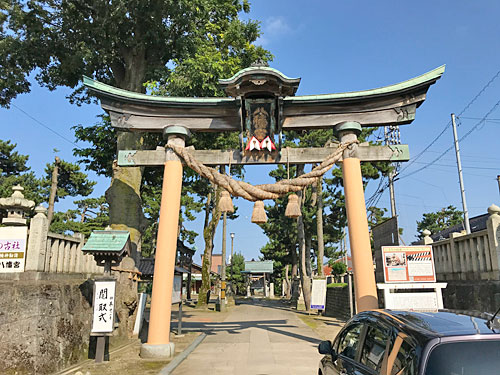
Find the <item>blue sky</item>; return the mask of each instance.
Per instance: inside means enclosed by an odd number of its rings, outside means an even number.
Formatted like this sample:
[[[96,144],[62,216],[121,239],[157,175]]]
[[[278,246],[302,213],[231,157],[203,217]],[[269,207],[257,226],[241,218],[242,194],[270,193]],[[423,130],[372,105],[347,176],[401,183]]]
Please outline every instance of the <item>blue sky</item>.
[[[446,71],[441,80],[430,88],[426,102],[417,110],[416,121],[401,127],[402,143],[409,144],[411,157],[415,157],[423,150],[447,127],[445,131],[420,158],[406,168],[395,185],[399,224],[404,230],[403,239],[407,244],[416,238],[416,222],[424,212],[434,211],[451,204],[460,208],[461,204],[454,152],[450,151],[432,165],[426,165],[452,145],[452,130],[448,125],[451,112],[459,114],[500,69],[500,25],[497,20],[500,9],[499,1],[427,1],[413,2],[391,1],[262,1],[252,1],[252,11],[248,17],[262,21],[263,36],[258,42],[273,52],[275,59],[270,65],[289,76],[302,78],[298,95],[364,90],[400,82],[446,64]],[[17,143],[19,152],[30,155],[30,165],[36,173],[41,174],[46,163],[54,157],[54,147],[63,159],[74,160],[72,153],[74,137],[70,127],[76,124],[93,124],[101,112],[99,106],[89,105],[79,107],[69,104],[65,97],[70,91],[64,88],[51,92],[34,84],[31,93],[17,97],[10,109],[0,109],[1,138]],[[488,206],[499,201],[499,188],[495,178],[500,172],[499,136],[500,121],[488,121],[478,126],[460,145],[469,213],[471,217],[485,213]],[[248,258],[257,258],[266,239],[259,227],[250,222],[252,204],[239,199],[234,202],[240,207],[240,218],[228,224],[228,232],[235,232],[235,251],[241,251]],[[471,130],[478,122],[500,99],[500,77],[495,79],[461,116],[458,129],[459,137]],[[255,184],[270,181],[266,167],[248,167],[246,175],[248,181]],[[109,185],[109,180],[90,175],[99,182],[94,195],[101,195]],[[387,190],[379,200],[379,206],[389,208],[389,198]],[[367,198],[373,194],[378,184],[372,181],[365,192]],[[202,221],[198,220],[187,226],[202,233]],[[221,252],[220,226],[215,241],[215,252]],[[72,205],[67,199],[58,204],[57,209],[65,210]],[[203,248],[203,241],[200,235],[195,245],[198,249],[197,260]],[[500,120],[500,110],[496,109],[487,117]],[[37,120],[63,136],[65,140],[40,125]],[[408,175],[423,167],[418,173]]]

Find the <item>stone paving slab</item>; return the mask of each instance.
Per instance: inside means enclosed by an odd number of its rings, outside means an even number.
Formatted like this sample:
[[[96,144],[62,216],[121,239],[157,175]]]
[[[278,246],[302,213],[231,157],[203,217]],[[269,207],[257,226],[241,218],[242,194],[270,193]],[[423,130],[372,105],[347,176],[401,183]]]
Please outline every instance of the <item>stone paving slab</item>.
[[[210,331],[208,336],[172,374],[177,375],[183,375],[200,373],[209,374],[233,374],[254,375],[279,374],[317,374],[318,364],[321,357],[317,351],[317,345],[321,340],[319,336],[293,312],[288,309],[279,301],[249,300],[235,306],[224,321],[219,323],[203,323],[204,328]],[[186,330],[200,329],[199,324],[195,327],[186,322]]]

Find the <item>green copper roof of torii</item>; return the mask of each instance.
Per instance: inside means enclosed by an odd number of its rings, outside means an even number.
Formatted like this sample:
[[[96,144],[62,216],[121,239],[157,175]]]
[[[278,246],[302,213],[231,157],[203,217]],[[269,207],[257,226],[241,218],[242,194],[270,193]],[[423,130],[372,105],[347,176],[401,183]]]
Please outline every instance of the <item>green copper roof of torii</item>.
[[[310,95],[287,97],[283,99],[288,102],[313,101],[317,101],[335,99],[351,99],[372,96],[383,95],[405,90],[406,89],[410,89],[433,80],[439,79],[445,70],[445,65],[440,66],[440,67],[414,78],[395,84],[378,88],[366,90],[340,93],[324,94]]]
[[[203,97],[199,98],[189,97],[180,97],[156,96],[133,92],[102,83],[86,76],[83,76],[83,84],[90,89],[97,92],[110,95],[118,98],[137,99],[142,101],[167,103],[176,104],[181,104],[185,103],[194,104],[209,104],[230,103],[234,103],[234,98],[218,97]]]
[[[99,82],[88,77],[84,76],[83,83],[87,88],[102,95],[125,101],[129,100],[132,101],[170,106],[181,106],[185,105],[196,106],[217,106],[234,105],[238,102],[236,98],[210,97],[192,98],[194,97],[179,97],[155,96],[133,92],[118,88]],[[338,93],[300,96],[288,96],[284,98],[285,103],[298,103],[302,102],[307,103],[319,102],[331,100],[360,99],[388,95],[394,93],[403,92],[427,84],[431,84],[442,76],[445,70],[445,64],[436,69],[414,78],[395,84],[383,87],[368,90]],[[265,71],[274,73],[287,80],[294,80],[296,79],[287,77],[277,70],[269,67],[251,67],[242,70],[228,80],[220,80],[221,84],[227,84],[246,72],[257,71]]]
[[[240,76],[242,76],[248,73],[252,73],[253,72],[257,73],[262,72],[273,73],[277,75],[284,80],[289,81],[293,81],[300,80],[300,78],[292,78],[285,75],[283,73],[276,69],[269,67],[264,66],[261,66],[257,67],[250,67],[243,69],[239,71],[231,77],[227,79],[220,79],[218,83],[225,84],[235,80]]]

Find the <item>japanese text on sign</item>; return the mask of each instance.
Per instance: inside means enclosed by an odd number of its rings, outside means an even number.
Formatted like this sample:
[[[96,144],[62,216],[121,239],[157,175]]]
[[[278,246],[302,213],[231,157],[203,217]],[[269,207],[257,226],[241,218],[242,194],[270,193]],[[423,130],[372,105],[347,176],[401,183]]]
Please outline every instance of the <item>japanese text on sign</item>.
[[[27,234],[27,227],[4,227],[0,229],[0,273],[23,272],[25,264],[25,253]]]
[[[384,270],[385,283],[398,282],[436,282],[432,246],[383,246],[382,251]]]
[[[94,313],[93,318],[92,333],[111,333],[113,330],[115,295],[115,281],[95,281],[94,305]]]

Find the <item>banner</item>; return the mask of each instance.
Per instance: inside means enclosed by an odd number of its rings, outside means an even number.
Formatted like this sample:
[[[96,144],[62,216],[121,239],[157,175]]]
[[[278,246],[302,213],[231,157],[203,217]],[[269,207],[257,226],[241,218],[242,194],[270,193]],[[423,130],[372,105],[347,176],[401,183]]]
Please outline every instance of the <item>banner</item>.
[[[0,273],[24,272],[25,262],[25,257],[27,237],[27,227],[25,226],[15,227],[11,226],[9,227],[4,227],[0,228]]]

